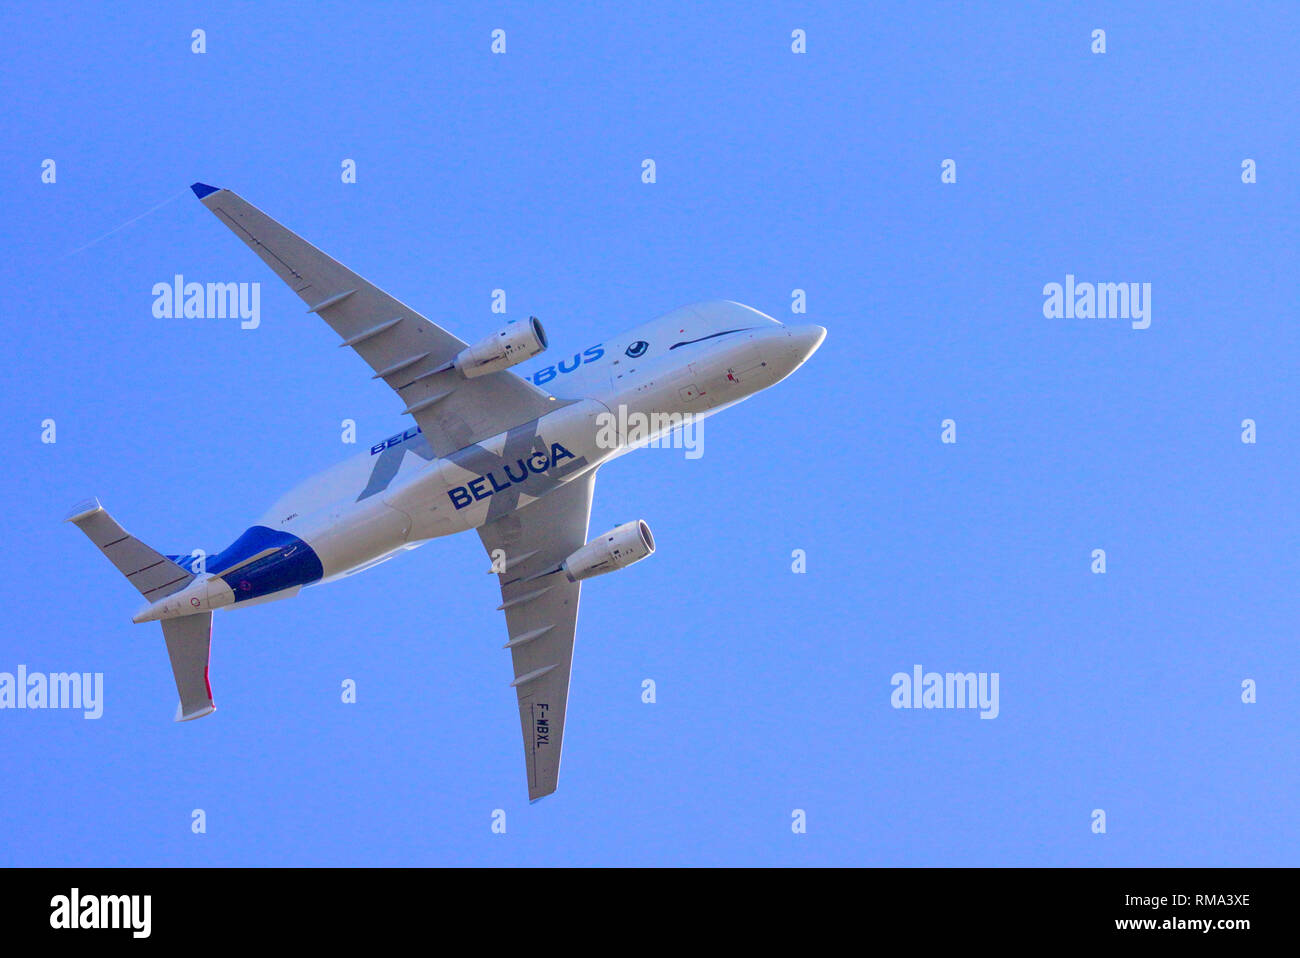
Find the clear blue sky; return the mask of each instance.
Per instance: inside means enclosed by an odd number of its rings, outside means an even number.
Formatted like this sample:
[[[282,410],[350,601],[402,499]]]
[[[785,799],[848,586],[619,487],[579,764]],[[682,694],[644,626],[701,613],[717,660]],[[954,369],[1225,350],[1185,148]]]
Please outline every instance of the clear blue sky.
[[[57,711],[1,711],[0,865],[445,864],[861,864],[1296,865],[1300,716],[1297,578],[1296,88],[1295,5],[728,4],[583,5],[236,6],[116,4],[93,12],[53,2],[4,13],[3,417],[7,546],[1,553],[0,670],[104,672],[104,718]],[[704,458],[647,449],[601,471],[592,530],[644,516],[659,543],[654,558],[584,589],[560,792],[530,807],[497,589],[476,535],[447,539],[291,601],[216,617],[212,666],[217,715],[174,726],[175,692],[158,627],[130,624],[140,599],[62,515],[79,499],[97,494],[128,530],[162,551],[225,547],[287,487],[361,448],[340,443],[340,421],[355,418],[364,445],[405,428],[395,399],[185,188],[195,179],[230,187],[463,339],[491,331],[490,291],[506,288],[511,317],[542,316],[561,355],[691,301],[730,297],[787,320],[796,287],[829,338],[794,378],[706,423]],[[262,324],[153,318],[151,287],[179,273],[195,281],[262,282]],[[1000,714],[891,708],[891,675],[912,669],[1000,673]],[[1044,317],[1042,286],[1065,278],[1152,283],[1152,323]],[[507,30],[507,54],[489,53],[492,29]],[[190,834],[192,809],[206,810],[208,834]],[[807,30],[807,54],[790,52],[792,29]],[[190,53],[192,29],[206,29],[207,53]],[[1107,53],[1090,53],[1092,29],[1106,29]],[[794,808],[807,810],[808,834],[791,833]],[[1241,183],[1242,159],[1257,161],[1258,183]],[[358,682],[358,704],[339,702],[346,678]],[[1258,682],[1258,703],[1240,702],[1242,680]],[[1095,548],[1107,550],[1107,574],[1089,572]],[[656,160],[658,183],[641,183],[642,159]],[[940,421],[952,418],[959,442],[940,443]],[[357,161],[358,183],[340,182],[343,159]],[[945,158],[957,161],[957,184],[939,182]],[[657,682],[658,703],[641,703],[642,679]],[[1258,443],[1240,442],[1244,418],[1257,421]],[[1107,811],[1107,835],[1091,833],[1094,808]],[[792,550],[807,551],[807,574],[791,573]],[[507,811],[507,834],[489,830],[495,808]],[[41,183],[43,159],[57,161],[57,183]],[[40,442],[44,419],[57,421],[57,443]]]

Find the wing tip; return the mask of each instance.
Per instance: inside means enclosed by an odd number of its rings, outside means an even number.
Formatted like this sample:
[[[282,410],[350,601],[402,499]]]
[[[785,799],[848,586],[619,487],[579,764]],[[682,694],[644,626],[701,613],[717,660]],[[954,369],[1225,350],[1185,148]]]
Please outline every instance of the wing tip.
[[[218,192],[221,188],[198,182],[190,185],[197,198],[201,200],[212,193]]]
[[[65,517],[64,521],[76,523],[104,510],[98,498],[93,497],[81,501],[74,506]]]

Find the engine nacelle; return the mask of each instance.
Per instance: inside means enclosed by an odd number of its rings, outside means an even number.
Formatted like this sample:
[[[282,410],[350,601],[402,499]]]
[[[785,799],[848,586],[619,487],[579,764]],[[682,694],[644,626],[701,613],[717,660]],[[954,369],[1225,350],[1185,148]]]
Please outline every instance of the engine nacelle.
[[[574,582],[624,568],[652,554],[655,550],[654,541],[648,525],[644,520],[635,520],[621,525],[586,544],[567,558],[561,566],[570,581]]]
[[[530,317],[527,323],[514,323],[459,352],[453,364],[468,378],[474,378],[507,369],[538,354],[547,348],[547,339],[541,323],[534,317]]]

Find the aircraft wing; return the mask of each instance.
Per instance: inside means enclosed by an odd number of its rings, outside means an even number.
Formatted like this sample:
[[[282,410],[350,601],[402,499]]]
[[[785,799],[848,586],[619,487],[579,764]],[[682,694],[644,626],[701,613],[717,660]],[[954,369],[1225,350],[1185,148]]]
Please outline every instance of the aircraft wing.
[[[200,200],[269,266],[319,316],[343,338],[342,346],[350,346],[398,395],[423,432],[438,457],[538,417],[556,407],[545,393],[508,370],[468,379],[455,369],[436,372],[468,345],[347,268],[229,190],[194,183],[193,190]]]
[[[523,738],[530,802],[554,792],[557,787],[581,583],[569,581],[562,571],[547,574],[586,542],[595,470],[564,484],[524,508],[488,523],[477,530],[498,572],[509,637],[506,647],[511,651]]]

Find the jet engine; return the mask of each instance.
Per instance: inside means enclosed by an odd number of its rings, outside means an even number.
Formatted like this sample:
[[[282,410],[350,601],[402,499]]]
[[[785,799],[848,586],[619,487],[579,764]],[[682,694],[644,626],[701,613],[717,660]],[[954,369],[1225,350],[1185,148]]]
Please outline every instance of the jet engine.
[[[655,550],[654,540],[648,525],[644,520],[635,520],[621,525],[584,545],[565,560],[561,567],[570,581],[575,582],[624,568],[652,554]]]
[[[536,317],[530,317],[527,323],[513,323],[460,352],[452,364],[468,378],[474,378],[507,369],[538,354],[547,348],[547,339],[542,325]]]

